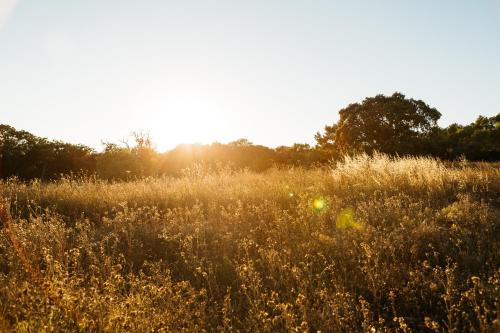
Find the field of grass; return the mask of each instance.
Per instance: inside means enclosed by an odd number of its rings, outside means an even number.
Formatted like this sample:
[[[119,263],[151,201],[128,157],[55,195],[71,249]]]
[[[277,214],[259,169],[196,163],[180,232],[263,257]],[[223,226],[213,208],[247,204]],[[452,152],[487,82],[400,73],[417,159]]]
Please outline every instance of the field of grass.
[[[327,168],[270,170],[264,173],[238,172],[227,170],[207,172],[200,168],[186,171],[182,177],[110,183],[92,179],[65,179],[52,183],[6,181],[0,184],[0,195],[4,198],[0,239],[0,331],[33,332],[195,332],[199,331],[284,332],[489,332],[499,328],[500,304],[500,170],[499,165],[458,163],[450,165],[428,158],[391,159],[383,156],[372,157],[360,156]]]

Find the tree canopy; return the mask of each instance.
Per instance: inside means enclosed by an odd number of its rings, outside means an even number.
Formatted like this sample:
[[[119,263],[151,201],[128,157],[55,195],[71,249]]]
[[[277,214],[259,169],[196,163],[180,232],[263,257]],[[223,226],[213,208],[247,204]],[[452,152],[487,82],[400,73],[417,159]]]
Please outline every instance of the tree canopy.
[[[326,126],[323,134],[317,133],[315,138],[319,147],[326,149],[336,149],[340,154],[378,151],[390,154],[415,154],[420,153],[421,141],[437,127],[437,121],[441,115],[436,109],[429,106],[421,100],[407,99],[402,93],[395,93],[391,96],[379,95],[367,98],[361,103],[354,103],[339,111],[340,119],[335,125]]]
[[[50,141],[44,138],[38,137],[26,131],[19,131],[10,126],[0,124],[0,177],[5,178],[14,176],[23,179],[31,179],[35,178],[44,179],[50,179],[58,177],[59,175],[82,171],[90,173],[95,171],[95,151],[87,146],[70,144],[58,141]]]
[[[234,169],[249,169],[255,171],[263,171],[274,166],[298,166],[307,167],[327,163],[333,159],[341,158],[344,154],[369,153],[376,151],[393,155],[428,155],[451,160],[464,157],[474,161],[500,161],[500,113],[492,117],[479,116],[476,121],[468,125],[453,124],[443,129],[436,124],[441,114],[421,100],[409,99],[399,92],[390,96],[379,95],[366,98],[360,103],[353,103],[339,111],[340,118],[337,123],[325,126],[323,133],[316,133],[316,146],[301,144],[271,148],[255,144],[244,138],[226,144],[216,143],[205,145],[181,145],[172,150],[162,153],[156,151],[148,134],[140,132],[132,134],[134,144],[124,141],[119,144],[105,142],[103,152],[97,152],[86,146],[49,140],[9,126],[0,124],[0,178],[16,177],[23,180],[38,179],[54,179],[69,173],[94,174],[103,179],[120,180],[161,175],[180,175],[185,170],[201,165],[208,170],[228,166]]]

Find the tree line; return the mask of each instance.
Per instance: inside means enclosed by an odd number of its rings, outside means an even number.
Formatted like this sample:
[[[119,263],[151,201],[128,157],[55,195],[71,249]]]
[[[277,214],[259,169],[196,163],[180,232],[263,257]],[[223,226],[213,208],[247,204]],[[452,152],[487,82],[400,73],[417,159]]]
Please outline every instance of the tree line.
[[[500,161],[500,113],[492,117],[479,116],[476,121],[468,125],[451,124],[445,128],[438,127],[437,122],[441,116],[440,112],[420,100],[409,99],[399,92],[389,96],[380,95],[366,98],[360,103],[353,103],[339,111],[339,120],[334,124],[325,126],[323,131],[316,133],[316,145],[300,144],[272,148],[253,144],[244,138],[227,144],[215,143],[204,145],[179,145],[175,149],[162,153],[156,151],[149,137],[143,133],[133,133],[134,144],[104,143],[104,149],[100,153],[84,145],[71,144],[39,137],[25,131],[16,129],[8,125],[0,125],[0,178],[16,177],[22,180],[39,179],[45,180],[54,179],[66,174],[79,174],[94,175],[106,179],[127,179],[163,175],[179,175],[185,170],[200,165],[206,168],[230,167],[236,169],[247,168],[254,171],[263,171],[273,166],[311,166],[323,164],[347,155],[378,152],[400,156],[428,155],[449,160],[464,158],[473,161]]]

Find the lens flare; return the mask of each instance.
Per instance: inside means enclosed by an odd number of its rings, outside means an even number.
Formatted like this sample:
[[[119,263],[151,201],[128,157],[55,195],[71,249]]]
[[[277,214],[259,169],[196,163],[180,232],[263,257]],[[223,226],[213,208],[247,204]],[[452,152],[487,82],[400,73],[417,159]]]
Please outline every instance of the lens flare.
[[[316,198],[315,200],[314,198],[312,205],[313,209],[317,212],[319,212],[323,211],[326,207],[326,201],[322,198]]]
[[[336,219],[336,227],[339,229],[347,229],[351,228],[358,229],[358,230],[363,228],[363,226],[361,222],[355,220],[354,214],[354,210],[351,207],[343,209],[337,216]]]

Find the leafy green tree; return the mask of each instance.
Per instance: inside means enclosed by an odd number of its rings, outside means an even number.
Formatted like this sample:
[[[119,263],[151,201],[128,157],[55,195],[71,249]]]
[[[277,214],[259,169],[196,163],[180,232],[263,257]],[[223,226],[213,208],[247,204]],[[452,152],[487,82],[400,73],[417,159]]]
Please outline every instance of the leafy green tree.
[[[216,169],[222,166],[228,166],[235,169],[242,169],[247,168],[254,171],[263,171],[271,167],[276,161],[276,152],[272,149],[259,145],[255,145],[246,139],[240,139],[228,144],[214,143],[210,145],[203,145],[199,144],[189,145],[180,145],[168,152],[161,155],[160,172],[165,174],[174,175],[180,174],[183,169],[190,168],[196,165],[201,165],[205,168],[209,168]]]
[[[137,175],[138,168],[136,160],[132,154],[130,148],[126,147],[122,147],[113,143],[103,143],[105,147],[103,152],[97,155],[96,159],[97,165],[97,173],[101,178],[108,179],[116,179],[125,180]]]
[[[39,145],[41,140],[30,133],[25,131],[18,131],[13,127],[1,124],[0,127],[0,171],[2,178],[16,176],[20,178],[30,177],[28,170],[30,163],[32,152],[35,146]],[[34,167],[32,163],[30,167]]]
[[[135,132],[131,134],[136,144],[131,147],[125,140],[121,146],[114,143],[103,142],[105,147],[103,152],[97,156],[97,172],[100,177],[107,179],[118,179],[122,180],[134,178],[141,178],[155,175],[158,173],[159,155],[153,147],[152,141],[149,134],[141,132]]]
[[[245,138],[241,138],[232,142],[228,143],[229,146],[240,147],[246,147],[251,146],[254,144],[247,139]]]
[[[50,141],[44,138],[38,137],[26,131],[19,131],[12,127],[7,125],[0,125],[0,177],[5,178],[14,176],[26,180],[37,178],[42,179],[51,179],[59,177],[61,174],[76,173],[80,172],[91,173],[95,171],[95,159],[94,151],[90,148],[83,145],[76,145],[65,143],[58,141]]]
[[[328,162],[332,156],[326,153],[326,150],[319,149],[316,147],[312,147],[308,144],[300,144],[296,143],[291,146],[280,146],[275,149],[276,155],[276,159],[279,165],[290,165],[310,167],[311,166]]]
[[[457,124],[452,124],[446,128],[441,130],[439,137],[435,138],[433,142],[439,142],[441,149],[438,155],[443,158],[450,159],[455,159],[460,157],[464,157],[470,160],[497,161],[500,160],[500,113],[495,116],[489,117],[479,116],[475,122],[465,126]]]
[[[155,149],[154,149],[152,141],[149,133],[139,132],[134,132],[132,135],[135,141],[135,145],[131,151],[135,158],[137,162],[137,173],[139,177],[146,177],[156,175],[158,172],[158,167],[159,155]]]
[[[315,137],[319,148],[330,150],[336,150],[340,153],[353,153],[377,151],[390,154],[415,154],[422,153],[423,147],[422,143],[425,139],[437,126],[437,121],[441,115],[435,108],[431,108],[422,100],[408,99],[401,93],[395,93],[391,96],[379,95],[367,98],[361,103],[354,103],[339,111],[340,119],[335,125],[326,126],[323,134],[317,133]]]

